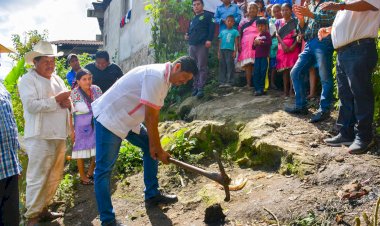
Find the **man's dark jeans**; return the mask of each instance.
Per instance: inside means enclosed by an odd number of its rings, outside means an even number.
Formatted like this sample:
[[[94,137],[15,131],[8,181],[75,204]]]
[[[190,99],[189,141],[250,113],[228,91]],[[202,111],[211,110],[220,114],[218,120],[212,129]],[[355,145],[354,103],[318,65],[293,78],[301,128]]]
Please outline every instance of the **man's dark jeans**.
[[[10,177],[0,180],[0,226],[18,226],[19,224],[19,220],[20,216],[19,211],[19,200],[18,179],[18,175],[15,175]]]
[[[358,140],[367,143],[371,141],[373,137],[372,127],[374,112],[374,97],[372,84],[371,80],[372,74],[377,63],[377,54],[375,42],[348,47],[338,51],[337,63],[336,68],[338,88],[338,93],[340,102],[339,113],[337,123],[340,128],[340,134],[344,137]]]

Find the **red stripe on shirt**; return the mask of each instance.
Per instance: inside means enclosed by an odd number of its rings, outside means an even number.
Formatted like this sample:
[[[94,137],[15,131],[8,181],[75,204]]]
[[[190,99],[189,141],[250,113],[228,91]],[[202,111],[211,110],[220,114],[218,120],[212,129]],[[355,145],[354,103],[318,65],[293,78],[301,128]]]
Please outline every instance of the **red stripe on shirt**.
[[[143,103],[139,103],[135,108],[128,112],[129,115],[132,115],[133,114],[139,109],[143,106]]]
[[[161,106],[156,105],[146,100],[140,99],[140,103],[144,104],[145,105],[149,106],[157,110],[160,110]]]

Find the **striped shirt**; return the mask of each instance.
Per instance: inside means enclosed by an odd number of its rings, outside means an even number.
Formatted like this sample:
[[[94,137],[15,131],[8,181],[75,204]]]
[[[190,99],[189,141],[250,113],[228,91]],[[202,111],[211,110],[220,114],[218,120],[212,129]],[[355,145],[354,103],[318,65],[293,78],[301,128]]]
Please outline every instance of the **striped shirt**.
[[[18,140],[18,136],[17,127],[14,117],[10,95],[1,82],[0,85],[0,180],[9,177],[20,174],[21,170],[21,167],[18,159],[17,152],[20,148]]]
[[[305,23],[304,27],[300,29],[304,36],[305,41],[309,41],[310,40],[318,37],[318,32],[320,28],[327,27],[331,26],[333,23],[336,15],[336,11],[322,11],[320,5],[324,2],[330,1],[328,0],[320,0],[319,4],[316,3],[315,0],[311,0],[309,5],[308,6],[309,10],[314,14],[314,19],[312,18],[305,17]],[[330,0],[334,2],[339,2],[339,0]]]

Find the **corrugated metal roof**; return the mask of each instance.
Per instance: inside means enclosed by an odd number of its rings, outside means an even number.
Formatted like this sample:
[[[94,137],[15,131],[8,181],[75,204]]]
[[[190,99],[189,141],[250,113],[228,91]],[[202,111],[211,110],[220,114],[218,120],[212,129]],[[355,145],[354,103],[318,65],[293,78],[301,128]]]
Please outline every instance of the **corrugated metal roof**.
[[[80,45],[97,46],[102,46],[103,44],[103,42],[102,41],[90,40],[56,40],[58,41],[53,41],[50,43],[57,45],[63,44],[64,45]]]

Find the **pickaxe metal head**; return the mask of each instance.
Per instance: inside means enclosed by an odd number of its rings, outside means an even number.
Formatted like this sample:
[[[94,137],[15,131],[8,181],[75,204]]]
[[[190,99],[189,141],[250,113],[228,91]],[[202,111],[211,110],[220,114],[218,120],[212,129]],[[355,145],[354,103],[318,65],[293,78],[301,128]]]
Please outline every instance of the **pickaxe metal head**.
[[[200,174],[208,178],[217,182],[223,186],[225,191],[226,196],[224,200],[224,201],[228,201],[230,200],[230,196],[229,185],[231,181],[231,180],[227,174],[226,174],[219,155],[214,149],[213,153],[217,161],[219,167],[220,173],[218,173],[207,171],[203,169],[189,164],[173,158],[169,158],[168,161],[180,167],[190,171],[193,172]]]

